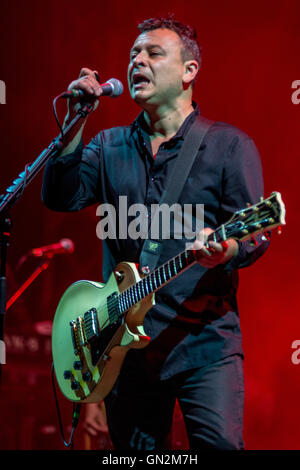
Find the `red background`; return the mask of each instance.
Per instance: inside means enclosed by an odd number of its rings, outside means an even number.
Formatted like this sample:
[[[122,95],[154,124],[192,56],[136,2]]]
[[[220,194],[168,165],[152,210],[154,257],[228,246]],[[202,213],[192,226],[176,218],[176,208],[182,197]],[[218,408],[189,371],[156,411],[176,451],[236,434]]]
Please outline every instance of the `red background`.
[[[137,34],[136,24],[143,19],[173,11],[178,19],[196,26],[203,51],[203,64],[195,91],[195,99],[206,117],[235,124],[254,138],[262,157],[266,197],[274,190],[281,191],[287,210],[287,225],[281,236],[274,234],[270,249],[256,265],[241,272],[239,300],[245,359],[246,388],[245,437],[247,449],[300,449],[300,411],[299,404],[300,382],[300,367],[291,362],[292,342],[300,338],[298,299],[299,280],[297,268],[298,254],[296,238],[298,231],[298,182],[300,138],[299,134],[300,106],[292,103],[292,81],[299,79],[300,5],[296,0],[282,1],[256,0],[248,3],[233,0],[208,2],[194,1],[187,3],[177,0],[142,2],[136,0],[104,2],[95,1],[83,2],[66,0],[1,2],[1,60],[0,79],[6,83],[6,104],[0,106],[1,160],[1,193],[7,187],[28,162],[32,162],[59,132],[52,111],[52,100],[76,77],[83,66],[99,70],[101,82],[115,76],[124,82],[125,93],[117,100],[103,99],[96,113],[90,116],[85,135],[86,141],[100,129],[131,122],[139,110],[129,97],[126,82],[126,73],[129,50]],[[13,231],[8,255],[10,292],[14,291],[34,268],[36,261],[27,261],[20,270],[16,269],[19,258],[33,248],[56,242],[66,236],[75,242],[75,254],[56,256],[48,270],[44,272],[7,313],[5,327],[8,336],[7,362],[4,366],[0,400],[1,416],[0,448],[61,448],[50,382],[50,354],[43,349],[49,338],[36,333],[36,323],[51,320],[60,296],[71,283],[79,279],[100,279],[101,245],[96,236],[96,208],[92,207],[76,214],[64,214],[51,212],[43,206],[40,197],[42,174],[39,174],[12,211]],[[37,349],[21,337],[28,331],[39,338]],[[71,411],[70,405],[62,403],[68,421]],[[65,111],[65,102],[58,106],[61,119]]]

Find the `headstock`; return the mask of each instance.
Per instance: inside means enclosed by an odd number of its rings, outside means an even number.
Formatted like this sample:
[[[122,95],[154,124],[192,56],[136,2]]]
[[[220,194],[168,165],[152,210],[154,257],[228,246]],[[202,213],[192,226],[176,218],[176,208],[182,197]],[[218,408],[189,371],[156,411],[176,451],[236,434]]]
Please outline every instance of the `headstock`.
[[[285,206],[282,200],[280,192],[272,192],[269,198],[263,199],[258,203],[236,212],[232,217],[222,228],[226,235],[223,239],[233,238],[242,241],[246,240],[252,237],[256,234],[266,231],[285,225]]]

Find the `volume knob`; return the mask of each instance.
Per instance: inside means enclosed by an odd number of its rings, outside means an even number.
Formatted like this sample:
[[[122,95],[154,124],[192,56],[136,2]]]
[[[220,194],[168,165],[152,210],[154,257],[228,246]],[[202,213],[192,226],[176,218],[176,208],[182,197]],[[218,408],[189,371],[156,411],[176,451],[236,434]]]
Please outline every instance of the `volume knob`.
[[[82,377],[83,381],[87,382],[91,381],[92,377],[92,376],[91,372],[87,371],[88,372],[84,372],[82,375]]]
[[[75,391],[79,389],[80,387],[80,383],[76,380],[74,380],[71,384],[71,389]]]
[[[73,365],[75,370],[82,370],[83,366],[82,362],[80,361],[75,361]]]
[[[69,370],[65,370],[63,374],[64,378],[64,379],[69,380],[67,379],[71,379],[72,375],[72,372]]]

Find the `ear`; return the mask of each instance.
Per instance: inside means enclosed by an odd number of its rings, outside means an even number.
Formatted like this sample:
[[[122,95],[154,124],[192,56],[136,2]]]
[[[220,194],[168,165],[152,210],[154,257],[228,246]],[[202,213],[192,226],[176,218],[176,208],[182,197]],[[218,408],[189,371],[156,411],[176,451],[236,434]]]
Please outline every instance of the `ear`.
[[[187,87],[193,81],[197,74],[200,68],[198,62],[195,60],[189,60],[184,63],[184,69],[185,67],[183,78],[183,82]]]

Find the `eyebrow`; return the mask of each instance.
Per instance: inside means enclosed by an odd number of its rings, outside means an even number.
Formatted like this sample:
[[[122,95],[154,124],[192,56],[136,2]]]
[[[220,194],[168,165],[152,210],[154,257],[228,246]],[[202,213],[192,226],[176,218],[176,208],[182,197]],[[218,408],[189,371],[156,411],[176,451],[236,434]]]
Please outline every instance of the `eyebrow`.
[[[147,45],[146,45],[145,49],[152,49],[157,48],[161,50],[161,51],[165,51],[164,50],[161,45],[155,44],[149,44]],[[130,51],[130,55],[133,52],[138,51],[142,49],[142,47],[137,45],[138,46],[134,46]]]

